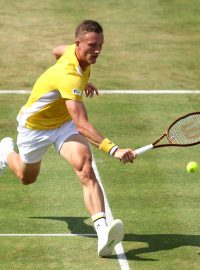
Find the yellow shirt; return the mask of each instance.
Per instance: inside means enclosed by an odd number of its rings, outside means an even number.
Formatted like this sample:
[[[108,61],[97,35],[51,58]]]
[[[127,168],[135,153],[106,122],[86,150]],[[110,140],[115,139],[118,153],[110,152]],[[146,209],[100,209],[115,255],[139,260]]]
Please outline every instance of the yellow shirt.
[[[64,123],[71,120],[71,118],[67,109],[65,102],[66,99],[74,100],[78,101],[82,101],[83,97],[82,98],[84,89],[88,82],[90,71],[90,66],[83,72],[80,66],[77,58],[75,54],[75,44],[68,46],[64,55],[57,61],[55,65],[46,70],[38,79],[35,84],[33,88],[30,96],[27,102],[21,109],[19,113],[17,118],[19,125],[23,125],[29,128],[37,130],[45,130],[57,128],[61,126]]]

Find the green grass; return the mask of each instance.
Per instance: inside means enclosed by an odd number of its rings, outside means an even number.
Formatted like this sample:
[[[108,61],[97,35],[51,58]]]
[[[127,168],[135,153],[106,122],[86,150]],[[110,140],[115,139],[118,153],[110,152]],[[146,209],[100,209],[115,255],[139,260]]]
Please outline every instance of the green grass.
[[[91,238],[76,238],[71,237],[61,238],[55,238],[49,237],[43,238],[37,237],[39,238],[31,238],[27,239],[14,238],[2,239],[1,244],[3,247],[0,257],[1,261],[1,268],[6,270],[9,269],[22,269],[31,270],[35,269],[39,270],[43,269],[46,270],[52,269],[56,270],[67,269],[73,269],[77,270],[82,269],[87,269],[91,270],[95,268],[96,269],[101,270],[102,268],[107,270],[112,269],[119,269],[116,260],[93,259],[96,255],[94,247],[94,240]],[[79,254],[80,246],[84,248]]]
[[[51,49],[60,44],[72,43],[74,39],[74,29],[81,20],[88,18],[99,20],[103,25],[105,32],[105,45],[97,65],[93,67],[91,79],[99,89],[198,89],[200,73],[199,50],[200,36],[198,26],[200,22],[199,14],[200,10],[199,2],[195,0],[188,1],[184,0],[159,1],[155,0],[127,1],[116,0],[90,1],[86,0],[68,1],[60,0],[56,1],[50,0],[42,1],[34,0],[9,1],[1,0],[0,22],[1,38],[0,50],[2,55],[0,69],[0,89],[22,89],[31,88],[36,78],[50,65],[54,63]]]
[[[52,55],[52,49],[59,44],[72,43],[74,38],[74,29],[81,20],[88,18],[100,21],[104,27],[105,37],[105,45],[97,64],[92,67],[91,81],[100,89],[199,89],[200,66],[199,1],[176,0],[164,1],[151,0],[131,1],[107,0],[100,1],[29,0],[13,1],[0,0],[0,20],[1,38],[0,89],[30,89],[38,76],[55,61]],[[200,262],[200,249],[199,171],[195,174],[188,174],[185,168],[188,161],[194,160],[200,163],[199,146],[184,149],[174,148],[154,150],[140,157],[132,165],[123,165],[93,147],[92,148],[114,218],[122,218],[125,224],[125,236],[123,245],[131,270],[198,270]],[[34,185],[22,186],[8,170],[0,179],[0,233],[95,233],[92,224],[83,202],[81,185],[70,167],[56,155],[54,149],[50,148],[43,161],[40,177]],[[103,95],[86,102],[91,122],[108,137],[121,146],[126,147],[138,147],[150,143],[159,136],[176,117],[191,111],[199,111],[200,96],[195,95]],[[97,254],[97,239],[89,237],[50,237],[44,238],[0,237],[0,261],[2,270],[18,269],[30,270],[59,269],[116,270],[120,268],[115,255],[108,259],[98,259]],[[1,137],[12,136],[16,141],[16,114],[27,99],[28,95],[0,95],[0,117]]]
[[[135,269],[198,269],[198,265],[200,260],[198,249],[200,245],[199,229],[199,196],[198,192],[199,178],[199,173],[193,175],[187,173],[185,167],[188,161],[193,159],[199,161],[199,146],[185,149],[173,148],[156,150],[138,158],[133,166],[124,166],[121,164],[116,164],[115,160],[108,160],[104,157],[97,150],[95,155],[99,169],[103,178],[112,209],[114,210],[114,215],[121,218],[125,221],[127,232],[124,243],[125,250],[131,266]],[[158,137],[161,133],[175,117],[189,111],[193,111],[198,110],[199,104],[199,96],[191,96],[187,95],[179,96],[168,96],[142,95],[140,96],[130,96],[126,97],[121,100],[119,96],[107,96],[97,101],[99,103],[98,108],[104,107],[103,112],[99,111],[94,121],[101,119],[101,125],[104,130],[108,129],[114,140],[124,146],[140,146],[151,142]],[[114,103],[113,112],[115,121],[113,126],[109,126],[112,121],[112,116],[107,116],[106,121],[103,117],[104,112],[111,102]]]
[[[131,269],[137,270],[144,269],[166,270],[171,269],[197,270],[200,262],[199,250],[200,246],[199,223],[200,214],[199,205],[199,171],[195,174],[188,174],[185,167],[188,161],[194,160],[200,163],[199,154],[199,146],[187,148],[169,148],[154,150],[138,158],[134,164],[124,165],[92,147],[95,158],[112,211],[114,217],[122,219],[125,224],[125,237],[123,243],[124,249]],[[83,204],[81,185],[71,168],[61,159],[57,156],[53,148],[50,148],[43,161],[40,177],[35,184],[28,186],[22,186],[8,170],[1,178],[0,185],[0,233],[95,233],[92,224]],[[149,143],[156,139],[174,118],[187,112],[198,110],[200,98],[198,95],[127,95],[123,96],[119,95],[102,95],[91,100],[87,98],[86,103],[91,121],[111,139],[124,147],[137,147]],[[120,269],[116,256],[114,255],[109,259],[99,259],[96,254],[97,238],[79,237],[62,237],[58,238],[50,237],[25,238],[21,237],[5,238],[0,237],[0,258],[3,269],[95,269]],[[14,116],[27,98],[27,95],[13,95],[13,103],[8,102],[10,95],[0,95],[1,113],[0,121],[5,121],[6,117],[9,124],[6,131],[2,130],[3,136],[9,135],[16,138],[16,134]],[[105,117],[105,111],[108,111],[112,102],[112,112]]]

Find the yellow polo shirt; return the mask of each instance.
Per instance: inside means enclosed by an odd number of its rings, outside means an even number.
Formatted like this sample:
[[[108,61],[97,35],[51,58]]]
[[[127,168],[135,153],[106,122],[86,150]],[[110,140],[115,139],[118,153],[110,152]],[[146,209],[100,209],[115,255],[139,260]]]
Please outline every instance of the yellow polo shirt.
[[[83,100],[83,93],[84,89],[88,82],[90,71],[90,66],[83,72],[80,66],[77,58],[75,54],[75,44],[67,46],[65,54],[52,66],[43,73],[37,80],[33,88],[30,96],[27,102],[21,109],[19,113],[17,118],[19,125],[23,125],[29,128],[37,130],[45,130],[57,128],[61,126],[64,123],[71,120],[71,118],[67,110],[65,102],[66,99],[81,101]]]

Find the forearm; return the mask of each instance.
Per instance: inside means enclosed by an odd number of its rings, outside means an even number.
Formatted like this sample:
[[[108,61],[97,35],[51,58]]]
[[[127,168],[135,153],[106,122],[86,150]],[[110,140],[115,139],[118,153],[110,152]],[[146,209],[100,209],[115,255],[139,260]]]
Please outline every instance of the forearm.
[[[78,131],[90,142],[101,150],[113,156],[118,148],[118,146],[116,145],[108,139],[103,136],[88,120],[87,113],[85,108],[84,103],[71,100],[67,100],[66,103],[69,112],[76,126]],[[119,157],[116,158],[120,158],[120,155]]]
[[[112,142],[107,138],[103,137],[103,135],[89,123],[87,122],[86,124],[81,126],[82,127],[78,129],[81,134],[85,137],[86,137],[89,142],[96,146],[101,150],[113,156],[118,149],[118,146]]]
[[[104,140],[104,136],[91,124],[89,122],[85,122],[87,123],[82,124],[77,127],[79,132],[91,143],[97,147],[99,147],[103,140]]]

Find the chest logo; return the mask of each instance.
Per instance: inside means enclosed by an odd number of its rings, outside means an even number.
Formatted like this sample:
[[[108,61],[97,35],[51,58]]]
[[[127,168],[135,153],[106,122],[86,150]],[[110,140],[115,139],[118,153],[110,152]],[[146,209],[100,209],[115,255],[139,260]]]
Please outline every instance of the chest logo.
[[[73,94],[80,96],[82,96],[82,92],[81,91],[77,89],[74,89],[72,90]]]

